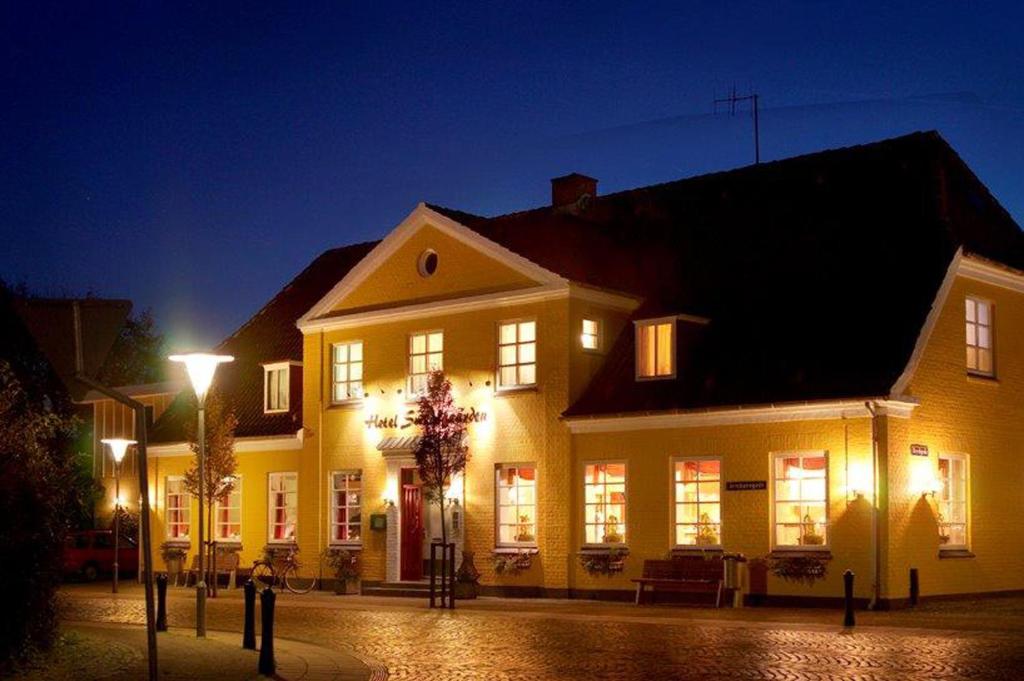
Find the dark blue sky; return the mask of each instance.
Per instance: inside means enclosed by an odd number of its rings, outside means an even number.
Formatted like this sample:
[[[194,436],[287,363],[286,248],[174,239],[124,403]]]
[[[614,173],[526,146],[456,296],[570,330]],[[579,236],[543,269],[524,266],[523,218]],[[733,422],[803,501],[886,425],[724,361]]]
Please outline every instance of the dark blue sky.
[[[65,3],[14,1],[0,10],[0,277],[48,292],[92,290],[152,307],[162,328],[178,347],[212,344],[231,332],[319,252],[332,246],[382,237],[422,199],[489,215],[546,203],[550,177],[576,170],[599,177],[601,193],[747,164],[753,160],[748,116],[711,115],[713,97],[753,87],[762,95],[762,158],[767,160],[934,128],[946,137],[1018,220],[1024,218],[1024,68],[1023,11],[1019,4],[812,2],[572,3],[324,3]]]

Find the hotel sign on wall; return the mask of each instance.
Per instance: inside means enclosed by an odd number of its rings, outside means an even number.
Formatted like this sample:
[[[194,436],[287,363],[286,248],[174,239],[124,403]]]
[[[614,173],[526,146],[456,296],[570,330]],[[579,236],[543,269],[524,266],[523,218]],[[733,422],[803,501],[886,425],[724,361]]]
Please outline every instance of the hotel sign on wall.
[[[384,416],[373,414],[366,418],[364,422],[367,429],[405,429],[415,426],[413,420],[416,414],[416,410],[410,410],[402,415],[398,415]],[[487,413],[471,407],[469,410],[460,410],[462,417],[466,423],[479,423],[487,420]]]
[[[725,482],[727,491],[750,491],[765,490],[767,485],[765,480],[759,480],[755,481],[729,481]]]

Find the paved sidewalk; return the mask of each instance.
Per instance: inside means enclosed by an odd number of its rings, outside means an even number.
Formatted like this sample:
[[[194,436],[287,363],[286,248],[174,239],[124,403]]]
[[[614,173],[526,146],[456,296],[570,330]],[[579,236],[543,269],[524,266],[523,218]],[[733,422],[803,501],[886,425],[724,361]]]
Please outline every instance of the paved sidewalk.
[[[241,649],[239,634],[220,631],[208,631],[206,640],[197,639],[193,630],[172,627],[168,632],[158,633],[159,676],[163,679],[192,679],[198,681],[228,681],[266,678],[257,673],[259,651]],[[276,678],[285,681],[375,681],[386,677],[379,665],[368,665],[353,655],[302,642],[277,638],[275,642]],[[106,669],[100,678],[118,681],[143,679],[147,676],[146,633],[143,627],[122,624],[91,622],[65,622],[63,629],[91,639],[98,639],[110,644],[133,649],[138,653],[123,661],[121,668]],[[78,676],[79,681],[86,681],[86,677]]]

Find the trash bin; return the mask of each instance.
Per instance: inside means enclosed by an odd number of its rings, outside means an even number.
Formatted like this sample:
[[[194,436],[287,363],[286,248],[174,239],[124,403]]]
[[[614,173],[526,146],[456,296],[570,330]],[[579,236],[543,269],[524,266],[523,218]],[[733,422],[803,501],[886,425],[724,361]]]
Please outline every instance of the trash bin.
[[[746,563],[746,558],[742,554],[736,553],[728,553],[723,555],[723,563],[724,567],[723,584],[724,589],[729,590],[732,595],[734,607],[740,607],[743,602],[741,571],[741,564]]]

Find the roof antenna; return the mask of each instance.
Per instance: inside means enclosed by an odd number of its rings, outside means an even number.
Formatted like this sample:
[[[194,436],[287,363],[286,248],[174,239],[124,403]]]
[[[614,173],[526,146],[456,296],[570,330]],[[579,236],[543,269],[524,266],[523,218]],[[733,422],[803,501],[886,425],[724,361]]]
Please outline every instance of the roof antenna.
[[[759,141],[759,93],[751,93],[747,95],[739,96],[736,93],[736,88],[734,83],[731,93],[728,97],[714,99],[714,112],[717,113],[719,104],[728,104],[730,115],[736,115],[736,106],[738,102],[751,101],[753,123],[755,158],[755,164],[760,164]]]

